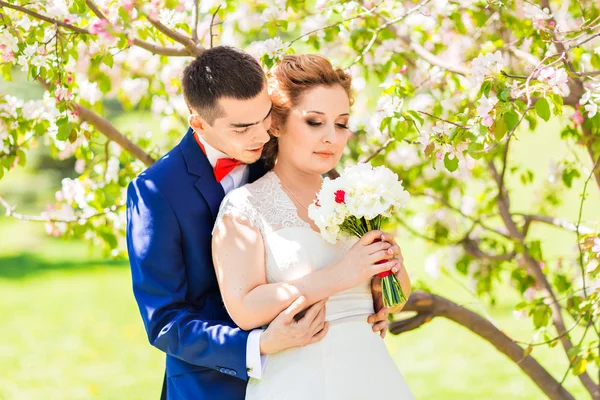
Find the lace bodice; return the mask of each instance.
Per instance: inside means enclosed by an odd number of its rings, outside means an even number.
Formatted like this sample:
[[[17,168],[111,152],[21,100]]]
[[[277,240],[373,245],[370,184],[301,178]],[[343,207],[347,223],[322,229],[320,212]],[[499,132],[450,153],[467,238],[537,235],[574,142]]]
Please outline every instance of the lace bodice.
[[[257,181],[234,190],[226,196],[221,205],[215,224],[215,229],[225,214],[246,220],[261,233],[265,247],[266,273],[268,283],[297,279],[310,273],[333,265],[340,260],[357,239],[351,239],[332,244],[323,239],[320,234],[312,229],[308,223],[299,217],[295,205],[283,190],[276,174],[271,171]],[[367,315],[373,312],[372,299],[369,282],[330,297],[327,306],[327,320],[331,321],[352,316]]]

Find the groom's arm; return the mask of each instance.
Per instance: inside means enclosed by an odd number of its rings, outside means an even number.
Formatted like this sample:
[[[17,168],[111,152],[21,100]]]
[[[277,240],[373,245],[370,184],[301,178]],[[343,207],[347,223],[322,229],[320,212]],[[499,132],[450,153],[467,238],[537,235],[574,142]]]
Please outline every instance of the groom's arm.
[[[209,320],[202,310],[194,307],[186,299],[187,281],[182,252],[180,227],[176,217],[167,201],[159,191],[152,181],[138,178],[129,185],[127,204],[127,243],[132,273],[133,289],[144,323],[150,343],[166,353],[192,364],[203,366],[247,380],[246,361],[248,333],[230,323],[221,321]]]

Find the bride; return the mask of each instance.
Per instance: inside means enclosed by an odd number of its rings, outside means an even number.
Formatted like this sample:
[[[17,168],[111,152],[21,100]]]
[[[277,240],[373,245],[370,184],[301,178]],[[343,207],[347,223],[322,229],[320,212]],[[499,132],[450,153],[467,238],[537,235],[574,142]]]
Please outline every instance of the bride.
[[[382,236],[382,231],[373,231],[361,238],[330,244],[321,237],[316,226],[308,217],[308,208],[322,185],[322,175],[336,166],[344,150],[350,134],[348,129],[351,77],[343,71],[334,69],[326,58],[316,55],[287,55],[268,75],[269,90],[273,104],[272,115],[271,140],[265,148],[264,155],[272,170],[259,180],[231,192],[222,203],[213,233],[213,255],[216,272],[225,305],[231,317],[241,329],[249,330],[269,324],[278,314],[300,298],[309,305],[326,300],[326,321],[321,328],[322,340],[269,355],[261,380],[250,379],[247,389],[246,400],[366,399],[372,396],[388,396],[395,399],[415,399],[389,354],[384,342],[373,330],[366,318],[374,312],[370,281],[375,274],[387,270],[399,271],[400,282],[405,293],[410,293],[410,282],[400,259],[392,257],[389,243],[374,241]],[[390,260],[379,266],[375,262],[386,259]]]

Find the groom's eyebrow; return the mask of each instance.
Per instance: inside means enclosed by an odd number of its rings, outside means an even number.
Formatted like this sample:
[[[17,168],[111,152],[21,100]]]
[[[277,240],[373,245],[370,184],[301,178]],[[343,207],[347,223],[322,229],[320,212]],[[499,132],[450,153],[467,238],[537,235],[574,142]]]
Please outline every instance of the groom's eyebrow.
[[[271,107],[268,113],[263,119],[264,120],[252,123],[231,123],[230,126],[236,128],[243,128],[259,124],[260,123],[267,119],[271,114],[273,107],[271,103]]]

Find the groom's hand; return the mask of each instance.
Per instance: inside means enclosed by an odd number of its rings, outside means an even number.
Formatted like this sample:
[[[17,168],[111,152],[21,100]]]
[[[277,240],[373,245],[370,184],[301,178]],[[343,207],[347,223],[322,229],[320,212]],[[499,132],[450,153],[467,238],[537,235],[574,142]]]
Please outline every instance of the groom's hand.
[[[289,348],[300,347],[320,341],[327,333],[329,325],[325,320],[326,309],[325,306],[327,299],[317,302],[310,307],[302,318],[297,321],[294,317],[299,313],[306,308],[306,297],[300,296],[285,310],[280,313],[270,324],[266,330],[262,333],[260,341],[260,347],[261,355],[267,355],[276,353]]]

